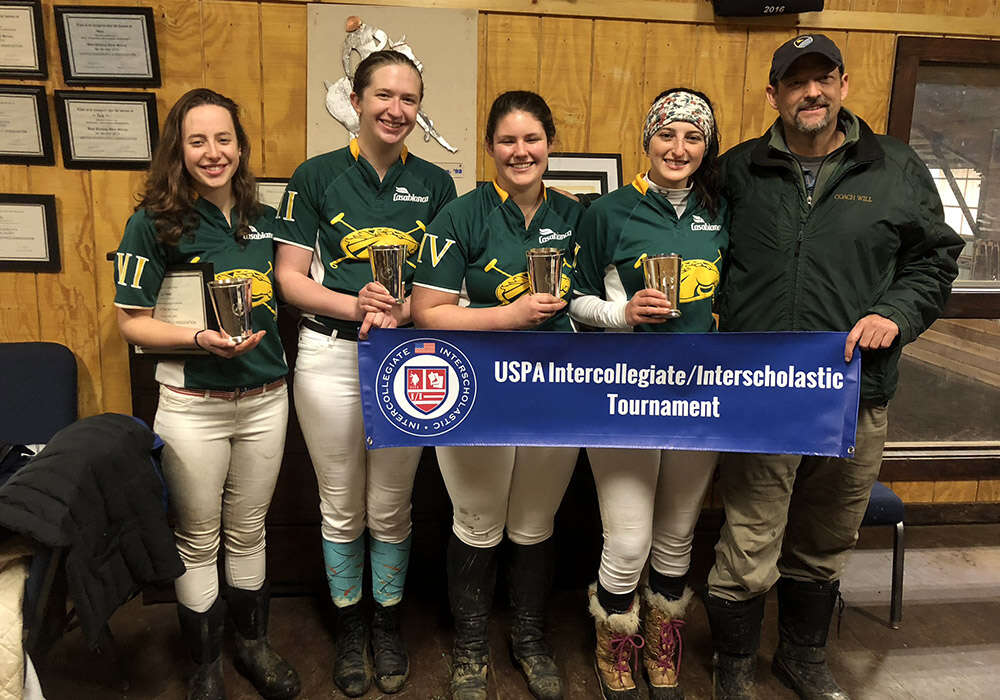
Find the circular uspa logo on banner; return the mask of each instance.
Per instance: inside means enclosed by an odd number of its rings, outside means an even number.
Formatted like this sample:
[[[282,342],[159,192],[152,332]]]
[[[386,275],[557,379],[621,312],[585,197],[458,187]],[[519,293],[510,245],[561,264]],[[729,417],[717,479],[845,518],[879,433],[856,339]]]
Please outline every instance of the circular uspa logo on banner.
[[[381,412],[398,430],[414,436],[436,436],[455,429],[468,415],[476,399],[476,377],[472,366],[467,357],[455,345],[438,339],[420,338],[397,345],[380,364],[376,380],[376,395]]]

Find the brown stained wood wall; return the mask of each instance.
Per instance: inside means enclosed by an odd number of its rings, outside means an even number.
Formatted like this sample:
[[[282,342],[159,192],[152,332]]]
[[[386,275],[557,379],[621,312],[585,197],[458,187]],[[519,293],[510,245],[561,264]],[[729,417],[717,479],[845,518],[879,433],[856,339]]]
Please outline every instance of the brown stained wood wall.
[[[672,22],[558,16],[560,3],[540,0],[536,14],[479,13],[478,130],[481,134],[487,107],[497,93],[514,88],[535,89],[547,98],[557,118],[559,150],[622,153],[626,181],[640,169],[641,156],[639,124],[651,99],[664,88],[683,84],[705,91],[715,101],[724,148],[761,133],[774,116],[762,97],[773,47],[795,34],[794,26],[764,27],[754,23]],[[104,255],[115,248],[143,180],[143,174],[121,171],[73,171],[62,168],[59,154],[56,167],[0,166],[0,193],[55,193],[64,269],[59,274],[0,273],[0,341],[54,341],[66,344],[77,356],[80,372],[80,415],[131,410],[128,357],[114,321],[112,270]],[[251,163],[257,175],[287,178],[305,155],[307,6],[303,2],[215,0],[58,0],[58,5],[145,5],[154,9],[163,84],[156,92],[160,123],[173,102],[189,88],[204,85],[233,97],[244,109],[244,123],[251,135]],[[886,129],[896,33],[861,29],[827,32],[843,48],[851,82],[847,104],[879,131]],[[995,23],[1000,11],[997,0],[827,0],[827,11],[924,14],[927,26],[947,30],[951,17],[974,17]],[[909,501],[1000,501],[1000,480],[984,481],[894,482],[895,489]],[[53,0],[42,0],[50,77],[45,83],[48,94],[65,88],[53,22]],[[492,176],[491,163],[479,155],[476,172],[480,180]],[[871,27],[885,28],[884,16]],[[59,136],[52,122],[57,153]]]

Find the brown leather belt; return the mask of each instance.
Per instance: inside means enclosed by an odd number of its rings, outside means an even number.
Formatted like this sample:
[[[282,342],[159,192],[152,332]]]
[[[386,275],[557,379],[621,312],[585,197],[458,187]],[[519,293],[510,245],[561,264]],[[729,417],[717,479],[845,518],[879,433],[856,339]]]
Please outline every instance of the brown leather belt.
[[[168,385],[161,385],[174,392],[185,395],[200,396],[206,398],[215,398],[229,400],[233,400],[256,395],[270,391],[281,387],[286,384],[286,379],[283,377],[273,382],[256,387],[242,388],[230,391],[209,389],[195,389],[176,387]]]

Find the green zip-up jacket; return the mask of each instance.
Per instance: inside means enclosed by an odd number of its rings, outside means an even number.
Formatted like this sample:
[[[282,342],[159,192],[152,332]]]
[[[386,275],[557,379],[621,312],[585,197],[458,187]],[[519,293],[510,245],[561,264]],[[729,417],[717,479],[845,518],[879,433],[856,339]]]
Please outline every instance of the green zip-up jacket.
[[[838,118],[846,137],[842,146],[828,156],[821,167],[812,197],[808,197],[800,167],[786,147],[780,119],[761,137],[733,147],[722,159],[723,180],[731,214],[729,260],[721,291],[720,328],[724,331],[849,331],[860,318],[875,313],[894,321],[899,328],[899,336],[889,349],[862,352],[861,400],[885,404],[895,393],[901,347],[921,334],[940,314],[957,273],[957,259],[964,241],[945,223],[940,198],[926,166],[908,146],[891,137],[875,135],[867,124],[844,108]]]

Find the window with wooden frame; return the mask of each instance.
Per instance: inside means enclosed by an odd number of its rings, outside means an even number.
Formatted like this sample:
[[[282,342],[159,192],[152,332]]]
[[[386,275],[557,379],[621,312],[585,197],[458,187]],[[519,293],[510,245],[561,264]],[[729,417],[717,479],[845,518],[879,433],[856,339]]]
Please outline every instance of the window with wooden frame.
[[[960,274],[942,318],[902,352],[899,391],[890,406],[890,430],[881,480],[1000,480],[1000,238],[1000,41],[899,37],[887,132],[910,144],[927,165],[938,188],[948,222],[967,242],[959,260]],[[967,500],[998,500],[979,497]]]

